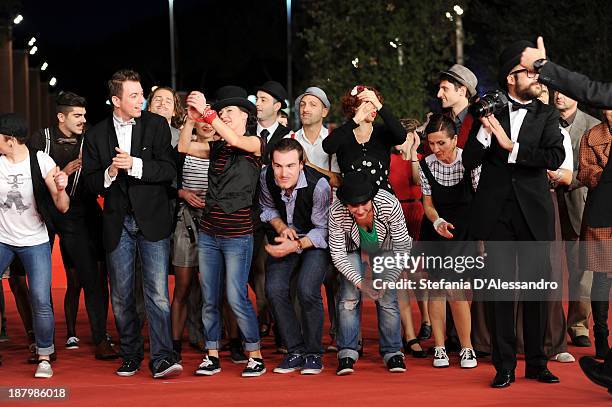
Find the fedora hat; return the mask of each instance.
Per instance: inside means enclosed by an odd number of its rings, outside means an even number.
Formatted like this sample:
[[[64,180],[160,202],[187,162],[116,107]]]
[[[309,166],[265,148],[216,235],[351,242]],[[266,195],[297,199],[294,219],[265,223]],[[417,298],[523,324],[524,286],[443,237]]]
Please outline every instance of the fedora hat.
[[[236,106],[244,108],[250,113],[254,115],[256,114],[256,106],[247,99],[248,96],[246,90],[238,86],[228,85],[229,86],[224,86],[218,89],[215,95],[216,102],[211,106],[214,110],[218,111],[228,106]]]
[[[374,198],[378,191],[378,185],[374,184],[369,176],[365,172],[359,171],[349,172],[344,178],[342,184],[337,191],[337,196],[344,205],[356,205],[364,203]]]
[[[255,88],[255,92],[262,91],[274,97],[277,101],[281,103],[281,110],[287,107],[286,101],[287,97],[287,92],[283,86],[279,82],[273,81],[267,81],[262,85]]]
[[[498,81],[502,89],[507,89],[507,76],[515,66],[519,65],[522,53],[526,47],[530,47],[534,48],[535,46],[532,42],[525,40],[519,40],[509,45],[499,56],[499,66]]]

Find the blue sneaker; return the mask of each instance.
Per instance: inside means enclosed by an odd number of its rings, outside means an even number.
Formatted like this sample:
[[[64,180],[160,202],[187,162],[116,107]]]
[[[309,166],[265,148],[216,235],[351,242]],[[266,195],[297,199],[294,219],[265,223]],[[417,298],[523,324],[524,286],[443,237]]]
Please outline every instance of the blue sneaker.
[[[301,371],[301,375],[315,375],[320,373],[323,369],[322,359],[320,355],[307,355],[304,364]]]
[[[299,370],[301,370],[304,364],[304,359],[301,355],[297,354],[288,354],[284,359],[280,365],[273,369],[273,372],[282,374],[289,373]]]

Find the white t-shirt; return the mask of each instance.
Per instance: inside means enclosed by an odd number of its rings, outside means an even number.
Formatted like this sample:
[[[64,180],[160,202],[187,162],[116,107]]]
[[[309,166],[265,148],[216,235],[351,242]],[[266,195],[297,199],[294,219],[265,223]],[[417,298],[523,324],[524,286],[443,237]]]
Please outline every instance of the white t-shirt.
[[[0,242],[10,245],[22,247],[38,245],[49,241],[48,233],[44,222],[37,209],[34,196],[29,157],[18,163],[14,164],[10,163],[4,155],[0,155]],[[39,151],[37,157],[43,178],[57,165],[49,155]]]

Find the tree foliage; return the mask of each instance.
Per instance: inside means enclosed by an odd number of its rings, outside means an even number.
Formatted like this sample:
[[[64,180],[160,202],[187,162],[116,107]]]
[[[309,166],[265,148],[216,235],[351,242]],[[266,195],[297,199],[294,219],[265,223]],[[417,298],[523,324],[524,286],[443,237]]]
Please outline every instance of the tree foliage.
[[[340,116],[340,97],[357,84],[372,85],[381,91],[387,105],[391,107],[397,117],[422,117],[432,96],[438,72],[448,66],[454,58],[454,49],[451,36],[455,26],[445,17],[445,12],[451,8],[449,1],[431,0],[426,3],[415,0],[393,0],[362,2],[351,0],[321,0],[310,2],[304,8],[308,16],[308,23],[297,35],[303,41],[304,57],[308,66],[303,75],[307,79],[301,86],[321,86],[332,100],[331,118],[337,120]]]

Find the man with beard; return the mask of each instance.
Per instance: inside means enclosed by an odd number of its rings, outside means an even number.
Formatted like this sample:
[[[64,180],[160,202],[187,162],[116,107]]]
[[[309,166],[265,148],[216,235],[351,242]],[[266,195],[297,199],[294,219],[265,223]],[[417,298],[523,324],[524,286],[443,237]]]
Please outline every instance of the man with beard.
[[[95,228],[101,221],[101,210],[94,195],[84,190],[80,181],[81,173],[81,151],[86,120],[86,99],[71,92],[61,92],[56,99],[57,125],[49,128],[42,129],[30,138],[29,145],[32,149],[47,152],[69,177],[67,191],[71,199],[70,209],[64,214],[55,213],[54,226],[58,229],[50,232],[50,242],[53,243],[53,231],[60,236],[60,246],[67,277],[67,289],[64,301],[64,305],[67,328],[66,349],[75,349],[79,347],[79,340],[76,333],[76,322],[81,287],[84,291],[86,308],[90,324],[96,359],[114,359],[119,356],[111,347],[106,335],[108,300],[107,278],[104,268],[98,265],[102,243]]]
[[[545,105],[537,99],[541,91],[537,73],[519,65],[521,54],[525,48],[533,46],[529,41],[517,41],[500,54],[499,85],[507,89],[510,104],[493,115],[481,118],[482,126],[473,128],[463,153],[465,170],[471,170],[482,164],[481,178],[472,205],[470,217],[470,233],[473,238],[484,241],[487,254],[487,276],[505,281],[534,281],[550,281],[550,264],[548,242],[554,240],[554,210],[547,179],[547,169],[555,170],[560,167],[565,157],[558,111],[551,106]],[[500,292],[493,292],[487,307],[492,345],[492,360],[497,372],[491,386],[495,388],[508,387],[515,380],[516,346],[514,305],[514,292],[507,296]],[[559,379],[547,369],[547,359],[544,349],[546,310],[541,291],[526,290],[520,293],[525,296],[523,326],[525,348],[526,378],[546,383],[558,383]]]

